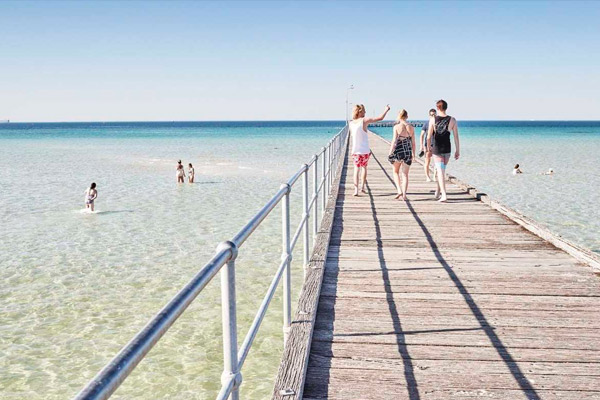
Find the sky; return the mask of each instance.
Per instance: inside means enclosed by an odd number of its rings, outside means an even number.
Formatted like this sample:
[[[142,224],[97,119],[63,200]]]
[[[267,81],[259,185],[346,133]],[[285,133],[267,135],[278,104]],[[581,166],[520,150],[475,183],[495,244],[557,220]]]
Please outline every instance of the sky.
[[[433,1],[326,1],[152,1],[136,0],[22,1],[0,0],[0,119],[15,121],[192,121],[215,120],[344,120],[347,92],[351,103],[364,103],[369,115],[380,112],[388,102],[394,113],[405,107],[412,119],[424,118],[439,97],[449,102],[449,113],[462,120],[600,120],[600,2],[592,1]]]

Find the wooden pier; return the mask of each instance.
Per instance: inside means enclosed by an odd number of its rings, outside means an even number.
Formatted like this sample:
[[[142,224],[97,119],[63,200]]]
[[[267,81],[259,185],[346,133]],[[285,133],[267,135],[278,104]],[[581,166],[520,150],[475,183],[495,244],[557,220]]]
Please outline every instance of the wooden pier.
[[[369,165],[368,194],[352,197],[352,162],[347,160],[329,202],[306,278],[274,388],[273,399],[424,399],[600,399],[600,280],[591,266],[599,268],[598,257],[563,240],[524,218],[510,215],[512,211],[484,201],[488,198],[459,182],[448,184],[449,202],[442,205],[433,199],[434,184],[425,182],[422,166],[416,163],[411,169],[408,202],[394,200],[395,190],[387,157],[389,144],[379,137],[371,136],[372,155]]]
[[[394,121],[381,121],[383,122],[378,122],[370,124],[369,126],[372,127],[392,127],[398,122]],[[422,122],[418,122],[410,121],[408,122],[416,128],[418,128],[423,127],[424,123]]]

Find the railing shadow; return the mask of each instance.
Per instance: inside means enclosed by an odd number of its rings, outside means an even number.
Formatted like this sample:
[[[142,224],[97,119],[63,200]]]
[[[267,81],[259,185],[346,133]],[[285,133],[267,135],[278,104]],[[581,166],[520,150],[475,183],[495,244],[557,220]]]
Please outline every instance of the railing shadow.
[[[462,296],[496,351],[508,368],[521,389],[527,397],[528,400],[540,400],[540,397],[534,388],[500,339],[467,289],[446,260],[441,253],[436,242],[418,214],[414,209],[409,200],[406,204],[413,217],[425,235],[429,245],[438,261],[442,266],[453,282]],[[394,184],[393,180],[379,161],[374,154],[372,155],[392,184]]]
[[[395,302],[384,254],[380,227],[373,196],[370,188],[367,182],[368,192],[373,219],[376,232],[377,252],[383,280],[389,312],[392,319],[394,331],[396,336],[397,349],[402,359],[407,390],[410,400],[420,400],[417,381],[414,372],[414,367],[406,343],[405,336]]]

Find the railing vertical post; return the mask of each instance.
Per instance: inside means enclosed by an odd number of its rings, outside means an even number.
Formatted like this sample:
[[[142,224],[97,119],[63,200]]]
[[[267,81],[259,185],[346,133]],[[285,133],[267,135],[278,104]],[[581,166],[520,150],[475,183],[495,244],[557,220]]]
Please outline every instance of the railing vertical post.
[[[334,142],[334,168],[335,176],[337,176],[337,170],[338,162],[337,164],[339,145],[339,136],[336,136]]]
[[[226,266],[221,269],[221,285],[222,319],[223,341],[224,368],[221,380],[223,385],[226,385],[230,378],[234,378],[234,386],[229,400],[239,400],[239,387],[241,383],[241,375],[239,371],[238,358],[236,303],[235,266],[235,259],[237,256],[237,247],[231,242],[223,242],[218,246],[217,251],[228,248],[232,251],[232,255]]]
[[[331,171],[332,171],[330,175],[330,188],[333,184],[334,178],[334,169],[335,149],[335,141],[336,140],[332,139],[331,146],[330,166]]]
[[[327,189],[326,192],[329,197],[330,190],[331,166],[331,142],[329,142],[327,146],[327,168],[326,187]]]
[[[304,253],[303,265],[304,275],[304,279],[306,276],[309,260],[309,224],[310,220],[309,201],[309,196],[308,179],[309,169],[307,164],[304,164],[305,170],[303,174],[303,203],[304,213],[303,218],[304,222],[303,233],[304,239],[303,247]]]
[[[287,341],[291,325],[291,277],[290,264],[291,260],[290,243],[290,217],[289,210],[290,194],[291,188],[289,184],[283,184],[281,188],[286,187],[287,191],[283,199],[282,206],[282,259],[285,263],[283,275],[283,320],[284,346]]]
[[[318,176],[318,164],[319,156],[318,153],[315,158],[313,173],[313,195],[314,199],[313,208],[313,245],[317,238],[318,228],[318,205],[319,207],[318,200],[318,187],[319,183]]]
[[[324,215],[325,211],[326,204],[327,198],[325,179],[326,177],[326,149],[324,146],[322,150],[323,151],[322,166],[322,189],[321,187],[322,193],[322,215]]]

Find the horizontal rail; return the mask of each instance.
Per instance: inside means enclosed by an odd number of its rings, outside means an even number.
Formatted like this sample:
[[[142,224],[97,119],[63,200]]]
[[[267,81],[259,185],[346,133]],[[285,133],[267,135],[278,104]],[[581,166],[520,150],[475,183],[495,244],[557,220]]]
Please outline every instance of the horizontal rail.
[[[225,366],[217,399],[239,399],[238,389],[241,382],[241,375],[239,371],[247,356],[273,297],[281,278],[285,275],[284,284],[284,314],[290,314],[289,269],[293,250],[303,229],[308,230],[311,211],[315,209],[315,222],[319,193],[326,197],[327,180],[336,164],[339,158],[341,148],[340,143],[347,143],[348,126],[346,125],[321,151],[316,154],[291,177],[230,241],[221,243],[217,248],[216,253],[211,259],[156,315],[73,399],[78,400],[97,400],[109,398],[112,394],[218,272],[221,271],[221,281],[223,316]],[[237,349],[237,333],[235,289],[235,260],[241,246],[280,203],[283,199],[284,232],[287,232],[287,240],[284,235],[284,252],[282,259],[239,351]],[[328,157],[328,164],[324,158],[321,180],[317,187],[316,181],[312,199],[305,203],[305,212],[291,241],[289,235],[289,196],[294,185],[303,174],[308,174],[311,167],[315,168],[313,176],[317,177],[318,159],[325,153]],[[308,189],[308,180],[306,176],[303,182],[305,194]],[[307,238],[304,246],[308,245]],[[284,318],[284,332],[286,323]],[[287,322],[289,330],[289,317]]]
[[[75,398],[80,399],[105,399],[109,397],[148,352],[211,280],[225,263],[233,256],[231,249],[224,249],[219,251],[176,296],[122,349],[109,364],[96,375],[92,380]]]

